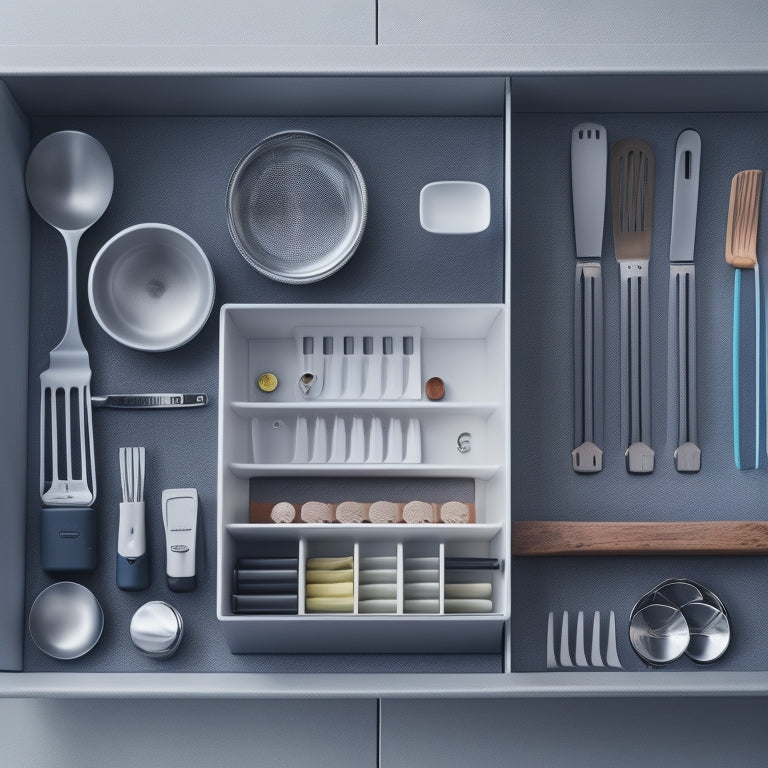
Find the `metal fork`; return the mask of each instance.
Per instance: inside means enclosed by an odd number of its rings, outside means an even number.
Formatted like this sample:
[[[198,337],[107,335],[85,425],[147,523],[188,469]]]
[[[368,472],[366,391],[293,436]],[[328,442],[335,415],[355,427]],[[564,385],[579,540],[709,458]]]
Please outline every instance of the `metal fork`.
[[[559,655],[556,655],[555,646],[554,613],[550,612],[548,616],[547,639],[547,669],[552,669],[574,667],[602,667],[623,668],[617,654],[615,614],[611,611],[609,617],[608,636],[604,663],[601,653],[601,616],[599,611],[595,611],[593,615],[590,656],[588,661],[586,655],[585,644],[584,611],[578,611],[575,637],[574,662],[571,657],[570,646],[569,613],[564,610],[561,625]]]

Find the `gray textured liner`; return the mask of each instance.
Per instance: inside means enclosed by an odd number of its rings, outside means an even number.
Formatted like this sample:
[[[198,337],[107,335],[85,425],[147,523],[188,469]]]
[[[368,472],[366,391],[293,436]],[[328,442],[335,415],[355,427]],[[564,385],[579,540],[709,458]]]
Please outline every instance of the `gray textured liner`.
[[[764,114],[515,115],[512,124],[512,294],[510,298],[513,358],[511,475],[514,519],[589,520],[669,520],[766,519],[767,468],[740,473],[734,466],[731,406],[731,333],[733,270],[723,258],[731,177],[739,170],[768,167]],[[571,470],[572,412],[571,334],[574,257],[569,171],[570,134],[573,127],[586,119],[606,125],[610,147],[621,138],[638,137],[650,143],[656,154],[655,208],[650,276],[651,304],[652,446],[656,452],[656,471],[648,477],[626,474],[620,433],[618,264],[614,260],[610,207],[606,211],[603,253],[606,367],[604,471],[594,475],[578,475]],[[768,619],[768,604],[763,595],[768,563],[765,558],[577,558],[517,559],[512,565],[512,670],[544,671],[547,612],[569,610],[573,627],[577,610],[584,610],[589,628],[593,610],[616,611],[620,658],[627,670],[645,668],[629,647],[627,632],[630,609],[643,593],[668,577],[698,580],[718,594],[732,614],[732,644],[722,659],[708,669],[751,671],[768,669],[768,649],[762,639]],[[670,235],[675,143],[680,132],[689,127],[700,132],[702,144],[701,179],[696,245],[699,444],[702,450],[701,472],[692,476],[675,472],[672,455],[677,439],[675,392],[667,383],[667,313]],[[758,260],[765,254],[767,219],[762,220],[758,239]],[[676,671],[702,669],[686,659],[672,666]]]
[[[230,655],[215,616],[215,566],[218,309],[226,302],[436,302],[501,302],[503,298],[503,118],[116,118],[36,118],[32,120],[32,144],[54,130],[77,129],[89,132],[105,144],[115,167],[115,195],[104,217],[83,237],[79,254],[79,296],[81,331],[90,354],[95,394],[184,390],[208,393],[211,402],[204,410],[180,412],[139,412],[100,410],[94,413],[99,495],[95,505],[102,515],[101,564],[95,574],[79,579],[93,590],[105,609],[105,632],[98,646],[81,660],[65,663],[47,658],[25,637],[25,671],[138,672],[500,672],[500,655]],[[313,131],[341,145],[358,163],[368,186],[370,214],[362,244],[347,265],[334,276],[312,286],[290,286],[272,282],[252,269],[238,253],[227,232],[224,201],[228,178],[239,158],[265,136],[287,128]],[[200,335],[181,349],[159,355],[125,349],[100,330],[87,305],[87,273],[95,252],[109,237],[127,226],[153,220],[180,227],[199,242],[211,262],[217,282],[216,308]],[[33,246],[29,383],[29,442],[26,607],[51,580],[40,569],[38,522],[38,376],[64,329],[65,250],[62,238],[36,216],[32,223]],[[143,444],[147,449],[147,487],[153,587],[139,594],[122,593],[115,587],[115,554],[119,492],[118,446]],[[159,499],[162,488],[195,487],[199,490],[203,557],[197,590],[189,594],[172,594],[165,584]],[[480,235],[449,237],[430,235],[419,226],[418,197],[422,185],[442,178],[480,181],[491,189],[492,226]],[[134,610],[149,599],[166,599],[182,613],[187,633],[175,657],[161,663],[141,656],[130,643],[128,628]]]
[[[27,389],[24,373],[28,363],[29,295],[30,267],[29,209],[25,200],[23,158],[28,154],[28,125],[5,86],[0,81],[0,166],[2,177],[0,185],[0,230],[3,242],[3,278],[0,282],[0,346],[3,362],[2,393],[3,405],[0,409],[0,430],[5,448],[0,466],[0,485],[3,489],[3,535],[0,539],[0,583],[7,585],[0,594],[0,670],[20,670],[22,666],[22,637],[24,612],[22,581],[24,577],[24,561],[25,489],[22,480],[26,470],[26,453],[22,448],[25,442]]]

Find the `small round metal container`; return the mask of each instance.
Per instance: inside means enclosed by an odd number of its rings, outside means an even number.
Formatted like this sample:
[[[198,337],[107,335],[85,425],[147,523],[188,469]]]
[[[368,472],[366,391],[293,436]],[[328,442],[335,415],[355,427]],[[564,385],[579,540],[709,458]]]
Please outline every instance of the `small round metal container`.
[[[630,622],[629,634],[632,647],[643,660],[654,666],[661,666],[671,663],[683,655],[689,643],[690,637],[689,627],[680,609],[668,605],[650,604],[633,613]]]
[[[183,634],[183,621],[179,612],[171,605],[162,601],[151,601],[141,606],[133,615],[130,626],[130,633],[132,641],[141,652],[150,657],[161,659],[167,658],[173,655],[179,647]]]
[[[104,330],[118,342],[139,350],[156,352],[172,350],[188,342],[202,329],[212,310],[215,294],[215,281],[209,261],[199,245],[186,233],[166,224],[147,223],[130,227],[118,233],[101,248],[91,266],[88,285],[89,300],[94,316]]]
[[[642,612],[651,609],[657,618],[660,614],[658,609],[667,608],[680,613],[688,628],[689,639],[683,653],[697,663],[707,664],[715,661],[723,655],[729,644],[731,631],[730,622],[726,608],[718,596],[710,590],[697,582],[687,579],[669,579],[642,596],[632,610],[630,628],[634,622],[640,624],[647,623],[648,619],[642,616],[635,622],[635,617]],[[632,641],[633,646],[638,654],[649,663],[657,665],[668,662],[654,661],[646,656],[648,641],[638,639],[639,647]],[[658,637],[654,642],[661,642]]]
[[[690,635],[690,641],[685,652],[687,656],[696,662],[706,664],[714,662],[722,656],[730,643],[730,624],[726,613],[716,607],[704,602],[686,604],[681,610],[689,627]]]
[[[328,277],[347,263],[361,241],[367,217],[367,192],[361,172],[350,156],[334,143],[312,133],[295,131],[275,134],[263,140],[244,156],[234,169],[227,190],[226,203],[228,227],[234,243],[247,262],[262,274],[276,281],[293,284],[311,283]]]
[[[103,611],[98,601],[91,591],[82,585],[72,582],[58,582],[44,589],[36,598],[30,610],[29,619],[29,631],[34,642],[41,651],[56,659],[69,660],[78,658],[89,652],[98,642],[102,634],[104,621]]]

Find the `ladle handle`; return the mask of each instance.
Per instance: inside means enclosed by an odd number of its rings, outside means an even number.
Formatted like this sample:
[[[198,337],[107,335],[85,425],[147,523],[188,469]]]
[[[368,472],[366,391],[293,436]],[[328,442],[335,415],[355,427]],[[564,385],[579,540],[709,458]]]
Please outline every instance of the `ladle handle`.
[[[57,348],[61,351],[70,349],[79,350],[83,347],[79,329],[77,295],[77,255],[80,238],[85,230],[59,230],[66,243],[67,255],[67,321],[65,333]]]

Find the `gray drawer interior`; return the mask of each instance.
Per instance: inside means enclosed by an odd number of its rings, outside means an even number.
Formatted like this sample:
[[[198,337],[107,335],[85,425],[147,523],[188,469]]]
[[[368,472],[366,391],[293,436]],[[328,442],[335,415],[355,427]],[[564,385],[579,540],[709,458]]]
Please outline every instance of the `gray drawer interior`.
[[[512,290],[510,301],[513,364],[511,430],[513,519],[597,521],[759,520],[765,518],[766,459],[758,470],[737,471],[733,457],[731,354],[733,270],[725,261],[724,250],[730,183],[734,174],[745,169],[766,168],[765,116],[756,114],[519,114],[512,120]],[[650,276],[652,411],[652,434],[657,466],[650,476],[626,473],[620,431],[619,271],[613,253],[610,198],[607,205],[602,260],[605,325],[605,439],[603,472],[581,476],[571,470],[573,410],[572,332],[574,253],[570,182],[570,131],[586,119],[607,127],[609,147],[621,138],[638,137],[650,143],[656,155],[655,205]],[[627,631],[631,608],[643,594],[667,578],[689,578],[704,584],[721,597],[732,617],[732,641],[726,655],[709,669],[726,670],[765,670],[766,654],[761,628],[768,620],[768,605],[757,596],[766,562],[759,557],[625,558],[570,557],[514,560],[512,567],[511,669],[519,671],[544,671],[548,611],[555,611],[556,628],[563,610],[568,610],[572,628],[578,610],[583,610],[589,627],[593,611],[616,611],[620,657],[625,669],[645,669],[630,647]],[[667,319],[670,232],[676,136],[687,127],[700,132],[702,152],[695,260],[697,285],[698,422],[702,462],[699,474],[677,474],[672,455],[677,443],[676,390],[668,384]],[[670,667],[679,671],[701,669],[685,658]],[[765,226],[758,232],[758,261],[764,252]]]
[[[24,670],[103,672],[148,671],[370,672],[374,671],[497,672],[501,670],[501,637],[498,654],[454,655],[233,655],[228,650],[217,621],[215,604],[218,309],[224,303],[380,302],[384,303],[499,302],[503,300],[502,150],[502,117],[305,118],[167,117],[37,117],[31,120],[31,145],[52,131],[78,128],[102,141],[114,163],[116,184],[112,203],[103,218],[83,237],[79,254],[79,299],[82,336],[90,353],[94,393],[181,391],[206,391],[212,403],[200,411],[97,411],[94,415],[101,524],[101,562],[97,571],[82,580],[100,599],[107,617],[101,642],[90,654],[74,662],[58,662],[43,655],[26,636]],[[340,144],[359,164],[368,187],[370,212],[363,242],[351,261],[338,273],[319,283],[303,286],[282,285],[261,276],[239,255],[227,232],[224,202],[228,177],[240,157],[265,136],[287,128],[313,131]],[[87,271],[98,248],[118,230],[148,220],[176,225],[197,240],[211,261],[217,284],[216,308],[199,337],[177,351],[156,354],[139,352],[121,346],[105,334],[94,320],[87,301]],[[66,263],[63,240],[36,216],[32,222],[32,288],[31,305],[26,607],[51,580],[40,568],[38,521],[38,376],[63,331]],[[125,593],[115,587],[115,553],[120,486],[117,448],[122,445],[147,446],[146,486],[152,566],[152,588],[142,593]],[[197,487],[200,496],[203,558],[196,592],[173,594],[165,585],[163,537],[158,500],[163,487]],[[418,202],[420,187],[431,181],[456,178],[483,182],[492,193],[492,225],[486,232],[472,236],[443,237],[427,234],[419,225]],[[127,630],[135,608],[151,599],[166,599],[182,612],[187,633],[178,654],[161,665],[140,655],[132,645]]]
[[[767,469],[737,472],[732,459],[731,386],[731,324],[733,275],[723,256],[730,179],[739,170],[768,167],[763,113],[668,112],[567,114],[551,111],[511,114],[510,295],[504,297],[503,166],[503,117],[360,117],[30,116],[30,146],[50,132],[71,127],[91,133],[104,143],[115,165],[116,193],[106,215],[82,238],[79,266],[80,319],[84,341],[91,355],[94,392],[206,391],[212,404],[199,412],[96,412],[95,417],[100,493],[101,563],[96,573],[83,579],[104,605],[107,622],[102,642],[78,662],[60,663],[42,655],[25,634],[23,669],[29,672],[501,672],[503,653],[483,655],[232,655],[215,620],[217,318],[214,314],[198,338],[175,352],[152,355],[123,348],[101,331],[87,306],[87,269],[98,248],[117,231],[140,222],[159,221],[181,228],[201,243],[218,281],[215,314],[223,303],[363,302],[374,303],[508,302],[511,325],[511,520],[747,520],[763,518]],[[574,255],[569,149],[571,128],[586,119],[606,125],[610,144],[625,136],[646,139],[656,151],[656,196],[651,269],[653,434],[657,470],[647,477],[626,474],[619,425],[619,285],[607,207],[603,259],[606,330],[606,394],[604,471],[582,477],[572,472],[572,323]],[[226,230],[224,195],[230,172],[240,157],[263,137],[282,129],[313,130],[339,144],[358,162],[369,188],[370,216],[362,244],[350,263],[328,281],[296,288],[272,282],[252,271],[235,249]],[[577,558],[515,559],[511,564],[510,670],[523,673],[544,671],[547,612],[616,611],[621,662],[626,670],[644,670],[625,636],[633,602],[662,579],[682,576],[702,582],[719,595],[730,611],[734,634],[727,655],[711,669],[750,672],[768,670],[761,634],[768,612],[758,593],[765,565],[763,558]],[[699,421],[702,468],[698,475],[678,475],[672,463],[676,427],[670,418],[674,395],[667,382],[667,284],[674,148],[679,132],[694,127],[703,139],[697,238]],[[198,590],[188,595],[172,594],[166,587],[158,505],[149,504],[153,583],[147,593],[125,594],[115,587],[114,558],[119,497],[118,446],[146,445],[148,460],[146,496],[156,501],[164,487],[196,486],[201,496],[202,550]],[[62,239],[36,216],[32,220],[25,612],[38,592],[53,581],[40,570],[38,522],[38,376],[63,330],[65,259]],[[492,191],[491,228],[478,236],[446,238],[428,235],[418,224],[418,192],[429,181],[454,178],[481,181]],[[136,653],[126,631],[133,611],[148,599],[169,599],[184,615],[188,634],[178,654],[161,665]],[[702,670],[684,659],[673,666],[676,671]],[[589,104],[606,104],[595,88]],[[463,496],[468,490],[459,483],[451,491]],[[760,230],[758,255],[766,241]]]

